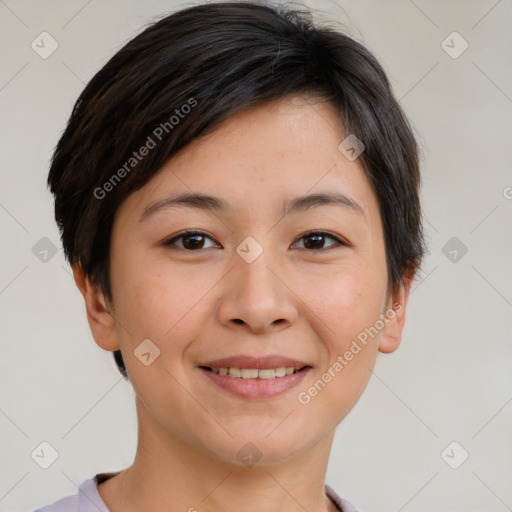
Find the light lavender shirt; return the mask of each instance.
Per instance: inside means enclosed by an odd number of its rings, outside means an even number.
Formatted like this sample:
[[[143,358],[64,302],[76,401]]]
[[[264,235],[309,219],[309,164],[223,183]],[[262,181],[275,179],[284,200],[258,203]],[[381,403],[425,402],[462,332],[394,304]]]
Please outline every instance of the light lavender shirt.
[[[53,503],[38,509],[33,512],[110,512],[100,495],[97,488],[98,482],[99,484],[118,473],[101,473],[83,482],[80,486],[77,494],[65,497]],[[330,486],[325,485],[325,490],[326,494],[337,507],[340,512],[358,512],[354,506],[346,500],[338,496]]]

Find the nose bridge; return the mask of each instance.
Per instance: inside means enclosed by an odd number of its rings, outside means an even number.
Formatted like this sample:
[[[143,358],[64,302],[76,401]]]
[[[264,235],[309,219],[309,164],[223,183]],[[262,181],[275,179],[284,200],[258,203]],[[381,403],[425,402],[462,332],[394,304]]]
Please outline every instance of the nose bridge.
[[[260,302],[260,304],[277,302],[279,294],[281,296],[280,284],[282,285],[275,275],[276,271],[271,267],[278,267],[274,258],[272,249],[269,243],[265,241],[265,247],[250,235],[240,243],[236,249],[235,266],[236,278],[239,284],[237,287],[237,296],[246,295],[254,301]]]

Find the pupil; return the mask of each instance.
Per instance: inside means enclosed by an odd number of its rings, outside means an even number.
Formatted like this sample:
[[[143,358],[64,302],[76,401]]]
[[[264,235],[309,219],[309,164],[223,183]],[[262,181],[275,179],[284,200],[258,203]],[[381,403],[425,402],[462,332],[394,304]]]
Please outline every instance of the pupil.
[[[317,241],[316,248],[318,248],[318,246],[322,246],[323,238],[324,238],[323,235],[308,235],[306,238],[306,240],[310,240],[312,239]],[[311,248],[311,247],[315,248],[315,244],[313,241],[313,244],[309,243],[306,242],[305,245],[307,248]]]
[[[198,234],[196,235],[189,235],[184,238],[184,246],[188,249],[201,248],[202,244],[205,241],[201,240],[203,237],[203,235]],[[192,244],[188,243],[186,243],[187,240],[191,240],[195,238],[195,242],[192,242]]]

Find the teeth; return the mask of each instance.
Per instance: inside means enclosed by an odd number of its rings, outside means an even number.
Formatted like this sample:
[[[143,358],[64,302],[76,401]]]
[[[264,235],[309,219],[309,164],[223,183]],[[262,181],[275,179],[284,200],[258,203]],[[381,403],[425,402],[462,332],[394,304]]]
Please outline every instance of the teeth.
[[[259,379],[272,379],[276,377],[274,369],[260,369],[258,375]]]
[[[224,367],[218,368],[211,368],[211,371],[216,374],[245,379],[269,379],[278,378],[290,375],[301,369],[300,368],[288,367],[281,367],[270,369],[256,369],[236,368],[232,367],[228,368]]]
[[[228,375],[232,377],[241,377],[241,369],[237,368],[231,368],[231,366],[228,370]]]
[[[286,368],[284,367],[279,367],[274,370],[275,377],[282,377],[286,376]]]
[[[259,374],[259,370],[257,369],[242,369],[241,372],[241,377],[245,379],[254,379],[258,378]]]

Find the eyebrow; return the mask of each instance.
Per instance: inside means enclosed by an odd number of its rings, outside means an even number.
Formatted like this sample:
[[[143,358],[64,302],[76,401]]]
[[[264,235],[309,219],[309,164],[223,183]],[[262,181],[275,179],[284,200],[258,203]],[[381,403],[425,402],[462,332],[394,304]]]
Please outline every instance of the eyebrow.
[[[147,206],[140,217],[139,222],[141,222],[155,213],[165,209],[177,206],[182,206],[204,210],[212,210],[220,212],[232,211],[232,207],[228,202],[220,198],[206,194],[187,192],[167,197]],[[334,205],[341,206],[352,212],[356,213],[366,219],[363,209],[351,198],[345,194],[332,192],[324,192],[300,196],[290,200],[284,204],[284,216],[305,211],[315,207],[330,205]]]

